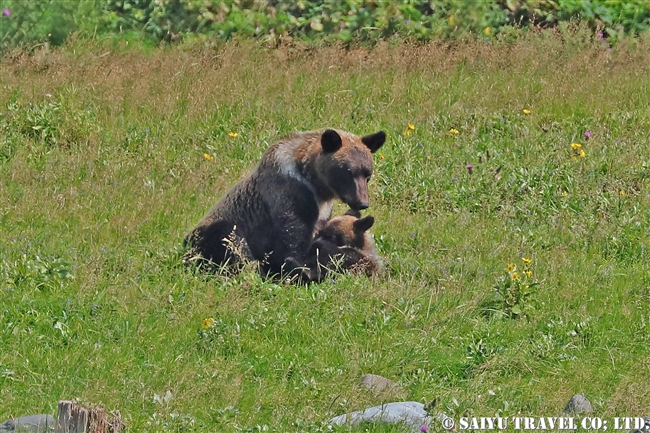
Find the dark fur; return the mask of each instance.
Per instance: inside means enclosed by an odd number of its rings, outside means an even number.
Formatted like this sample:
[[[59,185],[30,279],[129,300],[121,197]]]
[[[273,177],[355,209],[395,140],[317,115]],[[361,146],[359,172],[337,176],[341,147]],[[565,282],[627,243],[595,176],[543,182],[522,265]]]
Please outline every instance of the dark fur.
[[[185,244],[190,247],[189,255],[218,264],[235,264],[243,258],[260,261],[262,274],[278,274],[297,273],[300,265],[312,261],[310,245],[318,220],[329,220],[333,199],[340,199],[354,209],[368,208],[367,182],[373,170],[372,153],[379,149],[385,141],[385,134],[381,132],[360,138],[344,131],[328,130],[322,133],[314,132],[300,133],[275,143],[266,151],[257,167],[223,196],[186,237]],[[238,254],[232,247],[233,243],[242,246],[243,254]]]

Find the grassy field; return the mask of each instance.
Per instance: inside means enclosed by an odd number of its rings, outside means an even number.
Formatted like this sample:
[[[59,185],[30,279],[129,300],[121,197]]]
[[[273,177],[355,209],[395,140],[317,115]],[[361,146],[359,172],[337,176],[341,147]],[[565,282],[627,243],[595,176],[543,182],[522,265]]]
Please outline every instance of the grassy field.
[[[649,415],[650,273],[648,258],[650,211],[650,39],[623,43],[613,50],[583,35],[538,34],[507,43],[480,42],[357,49],[286,47],[271,51],[246,42],[144,50],[128,46],[80,40],[59,50],[9,53],[0,62],[0,417],[56,412],[57,400],[78,398],[120,412],[133,432],[178,431],[327,431],[324,422],[331,416],[398,399],[437,401],[435,409],[451,416],[556,416],[573,394],[584,393],[600,417]],[[373,231],[389,271],[383,280],[344,276],[314,287],[271,284],[250,271],[230,279],[197,273],[181,265],[182,237],[229,187],[252,168],[270,143],[294,131],[335,127],[362,134],[386,130],[388,142],[376,156],[369,211],[377,220]],[[403,394],[376,397],[354,386],[363,373],[381,374],[400,383]]]

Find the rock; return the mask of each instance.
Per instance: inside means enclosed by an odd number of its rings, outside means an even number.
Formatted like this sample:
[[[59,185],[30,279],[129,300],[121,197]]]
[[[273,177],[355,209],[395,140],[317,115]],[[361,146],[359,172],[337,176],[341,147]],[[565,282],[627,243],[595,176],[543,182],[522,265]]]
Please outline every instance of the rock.
[[[46,414],[42,414],[38,415],[26,416],[9,420],[1,424],[0,425],[0,433],[12,432],[21,432],[42,433],[54,431],[55,425],[55,421],[52,415]]]
[[[650,417],[646,417],[644,418],[645,424],[643,428],[631,430],[630,433],[650,433]]]
[[[360,386],[374,393],[375,394],[379,394],[385,391],[401,391],[400,387],[393,381],[379,375],[371,374],[366,374],[360,377],[359,384]]]
[[[570,414],[592,413],[594,409],[590,402],[583,395],[577,394],[572,397],[565,408],[563,413]]]
[[[433,419],[426,411],[423,404],[416,402],[393,402],[377,406],[335,417],[329,420],[329,425],[345,425],[356,426],[364,422],[381,422],[391,424],[395,424],[402,423],[412,428],[414,432],[419,432],[426,431],[428,427],[422,430],[422,426],[431,426]]]

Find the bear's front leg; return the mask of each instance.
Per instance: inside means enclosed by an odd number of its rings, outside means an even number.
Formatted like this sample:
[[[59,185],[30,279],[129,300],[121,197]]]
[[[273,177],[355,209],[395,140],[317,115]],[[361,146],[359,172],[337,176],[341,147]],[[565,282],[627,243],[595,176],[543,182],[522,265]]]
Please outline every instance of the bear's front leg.
[[[275,254],[270,254],[261,264],[262,275],[269,277],[274,277],[282,279],[296,279],[297,282],[305,284],[313,281],[312,270],[304,262],[304,260],[297,259],[293,257],[287,257],[283,260],[279,260],[279,255],[275,261],[274,258]]]
[[[277,225],[283,228],[276,231],[272,234],[270,251],[262,261],[262,272],[268,276],[275,275],[282,278],[289,277],[297,277],[301,280],[307,282],[311,281],[311,274],[307,265],[310,262],[309,257],[309,247],[311,242],[313,229],[312,226],[294,218],[288,218]]]

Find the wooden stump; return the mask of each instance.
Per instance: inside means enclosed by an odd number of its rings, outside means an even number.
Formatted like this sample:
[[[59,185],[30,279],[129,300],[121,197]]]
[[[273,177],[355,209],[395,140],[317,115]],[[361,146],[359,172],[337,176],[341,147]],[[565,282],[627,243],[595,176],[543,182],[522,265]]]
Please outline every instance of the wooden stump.
[[[120,433],[125,427],[121,419],[119,411],[115,411],[112,415],[106,413],[103,406],[99,406],[86,408],[71,401],[59,401],[58,408],[58,416],[56,422],[55,433]]]

